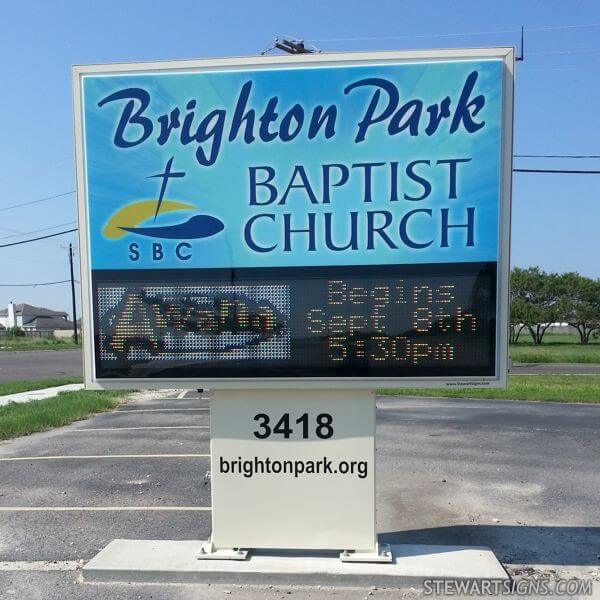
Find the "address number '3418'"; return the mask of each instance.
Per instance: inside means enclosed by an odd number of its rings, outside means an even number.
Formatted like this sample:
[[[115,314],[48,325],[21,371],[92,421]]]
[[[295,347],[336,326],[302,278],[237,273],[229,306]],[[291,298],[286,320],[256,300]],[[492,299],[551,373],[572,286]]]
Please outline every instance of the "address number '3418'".
[[[296,431],[301,434],[301,439],[309,439],[311,430],[310,418],[308,413],[304,413],[294,420],[289,413],[284,413],[276,422],[274,426],[271,426],[271,417],[263,412],[255,415],[254,419],[259,425],[258,429],[252,433],[257,439],[266,439],[274,435],[281,435],[285,439],[290,439],[294,431],[290,423],[300,426]],[[317,438],[324,439],[328,439],[332,437],[334,433],[333,422],[333,416],[328,413],[319,413],[314,420],[314,434]]]

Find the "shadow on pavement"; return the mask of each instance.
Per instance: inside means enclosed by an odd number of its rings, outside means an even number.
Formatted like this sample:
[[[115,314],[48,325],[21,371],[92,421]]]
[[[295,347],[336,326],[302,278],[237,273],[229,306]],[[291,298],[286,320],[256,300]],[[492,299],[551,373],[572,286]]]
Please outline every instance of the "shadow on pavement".
[[[568,527],[492,525],[481,525],[473,524],[381,533],[379,537],[380,542],[395,544],[416,544],[489,546],[503,563],[521,564],[597,566],[600,562],[600,527]]]

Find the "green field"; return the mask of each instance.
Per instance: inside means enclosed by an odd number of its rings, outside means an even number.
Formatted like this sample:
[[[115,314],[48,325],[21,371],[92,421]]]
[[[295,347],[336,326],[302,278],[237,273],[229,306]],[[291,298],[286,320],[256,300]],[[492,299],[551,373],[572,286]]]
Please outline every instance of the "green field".
[[[0,351],[20,351],[43,350],[63,350],[80,348],[82,344],[75,344],[70,338],[65,340],[54,338],[13,337],[0,337]]]
[[[382,395],[407,396],[442,397],[451,398],[473,398],[563,402],[600,403],[600,375],[514,375],[509,377],[509,386],[505,389],[457,388],[431,389],[427,388],[382,389],[377,392]]]
[[[0,383],[0,397],[3,396],[28,391],[41,389],[75,383],[83,383],[83,378],[79,376],[72,376],[70,377],[58,377],[34,381],[13,381]]]
[[[531,341],[531,337],[525,330],[521,335],[518,343],[510,345],[510,356],[514,362],[525,363],[600,363],[600,337],[592,338],[587,346],[580,344],[578,335],[545,334],[541,345],[534,345]]]
[[[52,428],[66,425],[74,421],[84,419],[96,413],[110,410],[121,404],[129,391],[78,391],[76,392],[64,392],[52,398],[24,403],[10,403],[5,406],[0,406],[0,440],[26,435],[36,432],[48,430]]]

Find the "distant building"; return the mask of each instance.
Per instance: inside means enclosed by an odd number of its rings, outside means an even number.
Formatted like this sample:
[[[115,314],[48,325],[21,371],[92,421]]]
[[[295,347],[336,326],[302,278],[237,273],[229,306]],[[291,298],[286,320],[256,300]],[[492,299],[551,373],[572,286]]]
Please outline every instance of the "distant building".
[[[8,328],[13,327],[18,327],[26,331],[40,331],[73,330],[73,322],[68,320],[66,312],[52,310],[40,307],[36,307],[25,303],[17,304],[10,302],[7,308],[0,311],[0,327]]]

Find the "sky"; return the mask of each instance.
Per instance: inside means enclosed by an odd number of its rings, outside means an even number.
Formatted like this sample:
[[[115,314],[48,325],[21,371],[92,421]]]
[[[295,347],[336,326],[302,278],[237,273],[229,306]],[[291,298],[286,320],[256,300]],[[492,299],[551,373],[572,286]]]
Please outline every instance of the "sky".
[[[75,189],[71,92],[71,65],[78,64],[255,55],[271,46],[275,34],[309,40],[323,52],[496,46],[519,45],[518,28],[525,26],[525,61],[517,63],[515,98],[515,154],[600,155],[600,3],[595,1],[507,0],[500,2],[430,0],[424,12],[422,0],[327,0],[239,2],[84,0],[33,1],[25,3],[3,1],[0,35],[0,245],[76,227]],[[548,271],[576,271],[594,278],[600,277],[600,175],[558,175],[514,173],[511,258],[512,266],[536,265]],[[76,233],[0,249],[0,309],[12,300],[71,312],[70,284],[24,287],[14,285],[68,280],[68,243],[77,244]],[[516,168],[600,169],[600,159],[515,158]],[[57,198],[16,208],[7,207],[51,196]]]

